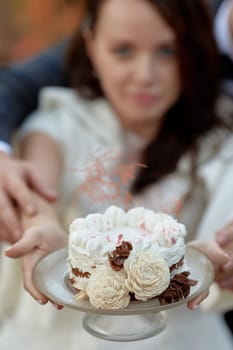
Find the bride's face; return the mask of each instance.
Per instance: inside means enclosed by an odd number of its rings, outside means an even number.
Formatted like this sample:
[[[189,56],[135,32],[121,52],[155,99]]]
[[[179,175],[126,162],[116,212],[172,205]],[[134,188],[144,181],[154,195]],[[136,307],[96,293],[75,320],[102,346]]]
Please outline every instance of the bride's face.
[[[102,3],[94,32],[90,32],[85,36],[87,50],[105,95],[109,100],[123,124],[128,128],[149,136],[155,133],[164,115],[180,96],[181,88],[175,31],[168,25],[155,7],[145,0],[107,0]]]

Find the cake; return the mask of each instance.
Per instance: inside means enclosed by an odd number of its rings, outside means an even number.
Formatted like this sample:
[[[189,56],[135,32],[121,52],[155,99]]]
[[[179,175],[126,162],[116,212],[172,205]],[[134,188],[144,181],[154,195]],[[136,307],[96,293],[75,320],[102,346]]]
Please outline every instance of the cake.
[[[126,212],[119,207],[111,206],[102,214],[90,214],[84,218],[76,218],[70,226],[68,250],[68,259],[69,281],[76,292],[74,297],[76,300],[86,297],[95,308],[106,309],[118,309],[127,307],[131,300],[137,300],[145,302],[153,298],[158,298],[161,305],[178,301],[187,297],[190,292],[190,287],[197,282],[189,279],[189,271],[185,257],[185,242],[186,230],[185,226],[169,215],[164,213],[156,213],[151,210],[140,207],[136,207]]]

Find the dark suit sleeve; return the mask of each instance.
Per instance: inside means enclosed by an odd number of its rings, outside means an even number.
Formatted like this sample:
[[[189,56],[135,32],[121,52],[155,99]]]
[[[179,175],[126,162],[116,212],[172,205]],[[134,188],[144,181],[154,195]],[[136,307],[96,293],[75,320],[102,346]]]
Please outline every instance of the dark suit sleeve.
[[[21,124],[28,114],[36,108],[37,104],[39,91],[42,87],[49,86],[62,86],[66,85],[64,65],[64,58],[69,40],[67,40],[52,48],[29,60],[0,69],[0,140],[10,143],[12,132]]]

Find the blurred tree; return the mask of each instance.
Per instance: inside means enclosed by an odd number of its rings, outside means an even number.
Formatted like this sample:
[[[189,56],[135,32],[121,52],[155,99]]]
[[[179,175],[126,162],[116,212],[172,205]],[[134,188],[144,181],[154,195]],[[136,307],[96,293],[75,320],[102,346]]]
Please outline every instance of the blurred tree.
[[[80,1],[76,0],[16,0],[0,0],[0,65],[24,58],[36,53],[46,47],[70,35],[78,24],[80,16]]]

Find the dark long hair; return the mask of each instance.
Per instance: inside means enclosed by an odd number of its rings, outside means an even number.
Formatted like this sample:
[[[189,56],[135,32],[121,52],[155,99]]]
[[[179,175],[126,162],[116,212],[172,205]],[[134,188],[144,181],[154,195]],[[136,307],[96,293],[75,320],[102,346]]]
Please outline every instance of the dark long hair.
[[[132,186],[132,192],[137,193],[176,169],[177,163],[183,154],[188,150],[194,149],[199,138],[220,123],[219,119],[215,112],[215,104],[219,86],[219,71],[218,52],[212,30],[212,22],[210,14],[204,0],[145,0],[156,8],[168,24],[175,31],[177,39],[179,63],[182,87],[182,95],[174,106],[166,113],[159,133],[144,150],[141,161],[148,168],[141,168]],[[68,68],[70,83],[82,95],[88,98],[96,98],[104,95],[99,82],[93,74],[93,68],[86,52],[81,29],[78,29],[68,54]],[[94,31],[101,5],[107,0],[87,0],[85,4],[84,19],[84,25],[88,25]]]

